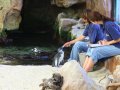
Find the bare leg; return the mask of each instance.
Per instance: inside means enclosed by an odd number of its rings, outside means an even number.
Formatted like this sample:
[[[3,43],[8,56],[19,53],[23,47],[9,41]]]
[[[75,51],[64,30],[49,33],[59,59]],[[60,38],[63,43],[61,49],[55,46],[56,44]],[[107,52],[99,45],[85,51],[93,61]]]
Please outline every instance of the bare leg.
[[[87,72],[91,71],[92,67],[93,69],[94,63],[91,57],[89,57],[88,61],[84,68],[86,72]]]
[[[87,64],[88,64],[89,58],[90,57],[86,56],[85,61],[83,65],[84,70]]]

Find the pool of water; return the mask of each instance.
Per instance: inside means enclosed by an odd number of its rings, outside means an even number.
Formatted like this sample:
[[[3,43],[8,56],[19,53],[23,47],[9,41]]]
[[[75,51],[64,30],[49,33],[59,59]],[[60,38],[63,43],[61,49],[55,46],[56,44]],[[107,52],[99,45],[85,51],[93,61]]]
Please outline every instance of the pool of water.
[[[1,46],[0,49],[0,64],[15,65],[41,65],[45,64],[43,65],[47,64],[51,65],[52,63],[52,59],[54,56],[56,52],[57,48],[57,47],[51,44],[51,45],[48,46],[50,47],[46,46],[48,47],[44,46],[46,47],[42,46]],[[36,51],[34,50],[37,49]]]
[[[60,45],[57,41],[53,40],[53,36],[52,36],[48,33],[44,33],[44,34],[39,33],[23,32],[19,31],[15,30],[17,31],[9,31],[5,32],[7,33],[7,38],[9,41],[9,38],[11,42],[5,43],[1,45],[0,46],[0,64],[15,65],[43,65],[47,64],[52,65],[53,59],[53,58],[57,52],[57,49],[63,45]],[[69,54],[69,50],[65,50],[68,51]]]

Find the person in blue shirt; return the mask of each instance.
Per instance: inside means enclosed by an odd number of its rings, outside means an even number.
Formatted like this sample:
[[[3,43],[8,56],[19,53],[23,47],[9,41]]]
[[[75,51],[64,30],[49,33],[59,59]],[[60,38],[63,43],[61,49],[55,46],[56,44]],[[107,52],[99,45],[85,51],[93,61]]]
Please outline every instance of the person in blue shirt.
[[[62,46],[67,47],[73,44],[74,44],[71,51],[70,55],[70,59],[69,57],[68,62],[70,60],[74,60],[79,61],[80,59],[79,58],[79,54],[83,52],[87,52],[88,48],[88,42],[84,42],[83,40],[87,37],[89,37],[89,43],[94,44],[101,40],[103,40],[104,36],[103,38],[103,33],[99,24],[94,24],[90,21],[89,20],[85,14],[83,16],[83,20],[86,24],[87,23],[86,29],[84,31],[82,35],[81,35],[77,38],[68,42],[67,42]],[[91,10],[85,10],[87,11],[83,13],[90,12],[91,12]]]
[[[105,40],[103,40],[99,42],[102,46],[100,47],[93,48],[89,48],[86,54],[86,56],[87,56],[85,61],[83,67],[87,72],[91,70],[96,62],[99,60],[103,60],[101,59],[106,58],[117,55],[120,55],[120,27],[119,25],[115,23],[113,19],[105,16],[99,13],[99,12],[94,11],[86,14],[89,14],[87,15],[89,19],[95,23],[100,24],[104,25],[103,26],[103,30],[105,38],[103,39]]]

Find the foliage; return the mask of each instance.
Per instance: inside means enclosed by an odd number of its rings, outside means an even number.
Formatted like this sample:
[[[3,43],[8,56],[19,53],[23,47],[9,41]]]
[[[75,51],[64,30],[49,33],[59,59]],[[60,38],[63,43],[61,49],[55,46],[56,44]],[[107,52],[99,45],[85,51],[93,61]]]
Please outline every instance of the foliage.
[[[0,31],[0,38],[6,38],[7,36],[6,32],[5,31],[4,29],[1,33]]]

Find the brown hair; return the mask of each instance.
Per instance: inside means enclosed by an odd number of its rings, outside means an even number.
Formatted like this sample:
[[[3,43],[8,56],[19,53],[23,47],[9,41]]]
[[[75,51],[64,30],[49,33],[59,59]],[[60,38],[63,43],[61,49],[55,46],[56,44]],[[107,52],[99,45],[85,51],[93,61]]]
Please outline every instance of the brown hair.
[[[103,15],[96,11],[91,11],[93,12],[89,12],[88,11],[87,16],[91,21],[104,21],[102,22],[109,21],[114,21],[114,19],[113,18],[109,18],[109,17]]]
[[[88,23],[91,23],[90,19],[88,17],[88,13],[91,13],[93,11],[89,9],[85,9],[82,14],[82,18],[85,19],[87,19]]]

